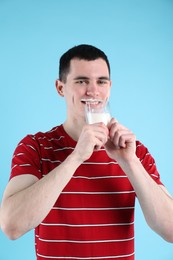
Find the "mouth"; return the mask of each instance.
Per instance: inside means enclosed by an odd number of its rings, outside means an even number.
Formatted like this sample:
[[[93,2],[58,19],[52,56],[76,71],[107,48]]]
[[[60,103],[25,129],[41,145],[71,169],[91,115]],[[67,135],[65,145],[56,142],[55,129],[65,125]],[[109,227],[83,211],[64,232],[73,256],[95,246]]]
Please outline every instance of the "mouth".
[[[95,99],[89,98],[91,99],[81,99],[81,102],[84,104],[89,104],[96,105],[104,103],[103,102],[103,100],[99,99]]]

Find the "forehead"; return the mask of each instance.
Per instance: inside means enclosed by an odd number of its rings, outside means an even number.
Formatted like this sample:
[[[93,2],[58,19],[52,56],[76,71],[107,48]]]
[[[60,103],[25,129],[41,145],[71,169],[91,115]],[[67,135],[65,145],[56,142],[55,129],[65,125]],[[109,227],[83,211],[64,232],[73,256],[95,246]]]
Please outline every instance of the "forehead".
[[[81,59],[72,59],[70,62],[70,70],[68,76],[71,77],[79,76],[84,76],[92,78],[107,77],[109,78],[109,72],[107,64],[103,59],[99,58],[98,59],[89,61]]]

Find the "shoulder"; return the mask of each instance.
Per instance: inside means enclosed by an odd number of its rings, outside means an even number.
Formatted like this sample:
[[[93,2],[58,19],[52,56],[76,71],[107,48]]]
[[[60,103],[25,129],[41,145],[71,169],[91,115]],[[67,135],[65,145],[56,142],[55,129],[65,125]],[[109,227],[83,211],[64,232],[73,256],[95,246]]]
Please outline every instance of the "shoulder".
[[[137,141],[136,144],[136,154],[142,164],[147,171],[149,171],[151,169],[155,171],[156,171],[156,165],[155,160],[151,154],[146,146],[139,141]]]
[[[144,157],[148,154],[149,154],[148,148],[142,143],[138,140],[136,142],[136,154],[139,159],[145,158]]]
[[[59,140],[64,137],[61,132],[61,125],[59,126],[54,127],[50,130],[45,132],[42,132],[40,131],[34,134],[29,134],[24,137],[19,143],[18,145],[27,144],[38,144],[46,142],[51,142],[53,140]]]
[[[155,165],[155,160],[151,154],[146,146],[139,141],[137,141],[136,144],[136,154],[139,159],[143,165],[144,166],[146,167],[147,166]]]
[[[58,140],[60,140],[64,137],[61,134],[61,126],[57,126],[46,132],[38,132],[34,134],[29,134],[24,137],[18,144],[15,150],[14,155],[19,154],[19,155],[24,154],[31,154],[32,156],[41,154],[44,147],[48,147],[55,143],[55,140],[59,142]]]

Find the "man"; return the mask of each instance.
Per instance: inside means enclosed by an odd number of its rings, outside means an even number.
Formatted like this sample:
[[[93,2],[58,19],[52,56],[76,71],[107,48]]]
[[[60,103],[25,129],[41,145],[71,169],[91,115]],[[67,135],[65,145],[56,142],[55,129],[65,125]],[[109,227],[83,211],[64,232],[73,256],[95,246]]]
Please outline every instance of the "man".
[[[161,182],[154,160],[145,146],[135,139],[135,135],[113,117],[107,125],[103,123],[87,124],[85,118],[85,102],[97,107],[100,102],[104,103],[109,99],[111,86],[109,62],[106,55],[100,50],[93,46],[87,45],[79,45],[67,51],[60,59],[59,78],[56,82],[56,87],[59,94],[65,98],[67,107],[67,117],[64,123],[45,133],[40,132],[34,135],[28,135],[18,145],[14,153],[10,180],[4,193],[1,210],[1,227],[10,239],[16,239],[31,229],[35,228],[35,235],[37,260],[49,259],[113,259],[130,260],[134,259],[134,213],[135,197],[137,196],[147,222],[150,227],[167,241],[173,242],[173,200]]]

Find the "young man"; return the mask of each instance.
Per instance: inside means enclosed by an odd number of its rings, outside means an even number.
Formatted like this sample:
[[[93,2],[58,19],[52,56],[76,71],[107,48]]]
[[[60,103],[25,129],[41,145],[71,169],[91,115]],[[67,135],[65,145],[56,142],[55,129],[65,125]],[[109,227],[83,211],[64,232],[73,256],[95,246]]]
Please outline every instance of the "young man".
[[[35,235],[37,260],[50,259],[113,259],[130,260],[134,259],[134,213],[135,197],[137,196],[147,222],[150,227],[167,241],[173,242],[173,200],[161,182],[154,160],[145,146],[135,139],[135,135],[113,117],[106,127],[105,123],[86,124],[84,109],[86,102],[96,107],[102,102],[106,102],[109,98],[111,85],[109,63],[107,57],[101,50],[89,45],[79,45],[67,51],[60,59],[59,80],[56,81],[56,87],[59,94],[65,98],[67,107],[67,120],[62,124],[45,133],[40,132],[34,135],[28,135],[18,145],[14,153],[10,180],[4,193],[1,210],[1,227],[10,239],[16,239],[31,229],[35,228]]]

